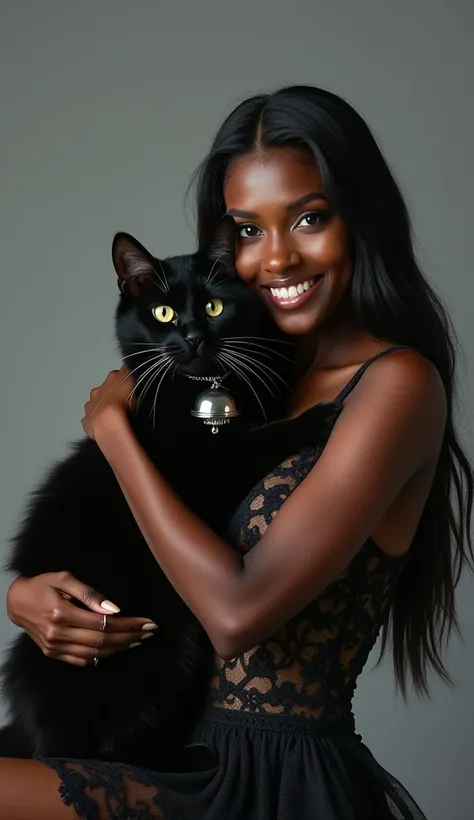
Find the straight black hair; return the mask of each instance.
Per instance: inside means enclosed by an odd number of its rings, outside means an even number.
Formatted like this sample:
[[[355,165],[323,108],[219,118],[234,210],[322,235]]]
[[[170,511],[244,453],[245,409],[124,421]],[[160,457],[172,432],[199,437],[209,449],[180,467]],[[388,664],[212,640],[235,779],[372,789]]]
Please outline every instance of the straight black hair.
[[[455,367],[458,345],[446,311],[419,268],[415,256],[409,215],[398,185],[367,124],[348,103],[333,93],[310,86],[291,86],[270,94],[261,94],[245,100],[230,113],[215,136],[211,149],[192,180],[197,186],[198,246],[205,247],[226,210],[223,192],[225,177],[234,162],[244,155],[275,146],[296,148],[318,165],[331,207],[341,216],[351,234],[354,246],[354,268],[350,296],[355,321],[370,334],[392,343],[412,346],[436,366],[446,390],[448,412],[443,444],[433,482],[410,555],[382,631],[382,658],[391,640],[397,682],[405,696],[409,676],[419,693],[428,693],[427,674],[430,667],[448,683],[450,679],[442,655],[452,630],[459,632],[454,593],[465,563],[472,568],[474,557],[470,535],[473,489],[472,469],[456,433],[453,412],[455,404]]]

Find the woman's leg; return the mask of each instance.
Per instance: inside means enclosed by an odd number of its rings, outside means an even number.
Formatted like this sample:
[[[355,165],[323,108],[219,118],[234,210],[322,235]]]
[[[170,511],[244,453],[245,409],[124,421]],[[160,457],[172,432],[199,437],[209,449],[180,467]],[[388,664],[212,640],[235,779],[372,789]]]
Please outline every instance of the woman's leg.
[[[60,781],[54,770],[39,761],[11,759],[5,758],[0,760],[0,819],[5,820],[76,820],[77,816],[73,808],[64,805],[58,792]]]
[[[104,820],[139,817],[143,820],[166,820],[169,812],[161,807],[164,799],[163,787],[157,784],[155,773],[123,764],[51,758],[44,761],[0,758],[0,820],[80,820]]]

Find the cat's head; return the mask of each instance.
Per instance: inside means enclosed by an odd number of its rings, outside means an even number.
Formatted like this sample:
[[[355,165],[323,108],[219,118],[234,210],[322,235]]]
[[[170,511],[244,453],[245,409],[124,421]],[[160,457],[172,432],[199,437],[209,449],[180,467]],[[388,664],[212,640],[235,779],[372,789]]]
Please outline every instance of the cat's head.
[[[284,350],[281,346],[281,335],[274,325],[264,304],[239,278],[234,270],[235,222],[226,216],[220,223],[210,247],[197,253],[162,259],[156,258],[132,236],[121,232],[114,237],[112,255],[121,295],[116,316],[116,334],[124,360],[139,385],[139,393],[145,385],[156,386],[160,380],[180,376],[211,376],[230,371],[245,383],[251,382],[256,391],[270,391],[275,384],[274,363]]]

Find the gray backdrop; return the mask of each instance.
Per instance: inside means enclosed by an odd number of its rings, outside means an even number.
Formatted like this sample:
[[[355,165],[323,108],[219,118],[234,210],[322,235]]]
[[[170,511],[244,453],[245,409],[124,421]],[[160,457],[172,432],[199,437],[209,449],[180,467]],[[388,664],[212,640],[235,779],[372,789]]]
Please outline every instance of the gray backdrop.
[[[140,1],[4,0],[0,3],[1,57],[1,349],[2,368],[1,435],[0,550],[4,550],[26,493],[52,459],[64,453],[66,441],[81,434],[80,419],[88,392],[118,363],[110,329],[117,290],[110,260],[110,240],[117,229],[132,232],[160,256],[193,249],[192,213],[184,208],[184,188],[222,118],[244,95],[294,82],[318,84],[343,95],[368,119],[406,192],[414,217],[418,246],[424,267],[448,305],[467,357],[460,371],[464,434],[470,442],[474,332],[472,321],[472,153],[474,134],[472,111],[474,6],[470,0],[357,0],[307,1],[241,0],[237,3],[209,0]],[[395,695],[389,663],[372,673],[374,654],[357,690],[356,713],[360,732],[382,764],[404,781],[432,820],[472,820],[474,743],[472,693],[474,682],[472,577],[466,577],[458,594],[465,643],[452,642],[448,662],[457,686],[453,691],[433,680],[431,701],[420,702],[413,696],[407,709]],[[4,647],[16,632],[5,616],[0,619],[0,639]],[[8,586],[5,575],[0,582],[1,597]]]

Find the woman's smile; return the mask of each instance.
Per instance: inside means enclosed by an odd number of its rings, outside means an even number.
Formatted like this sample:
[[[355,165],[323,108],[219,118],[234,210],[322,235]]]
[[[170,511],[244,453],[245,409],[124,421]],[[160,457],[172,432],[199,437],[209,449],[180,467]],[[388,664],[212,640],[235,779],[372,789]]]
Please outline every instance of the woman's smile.
[[[324,280],[324,272],[308,279],[304,279],[295,276],[287,279],[275,280],[272,285],[261,286],[266,298],[279,309],[287,310],[298,309],[308,300],[314,296],[317,291],[317,286]]]

